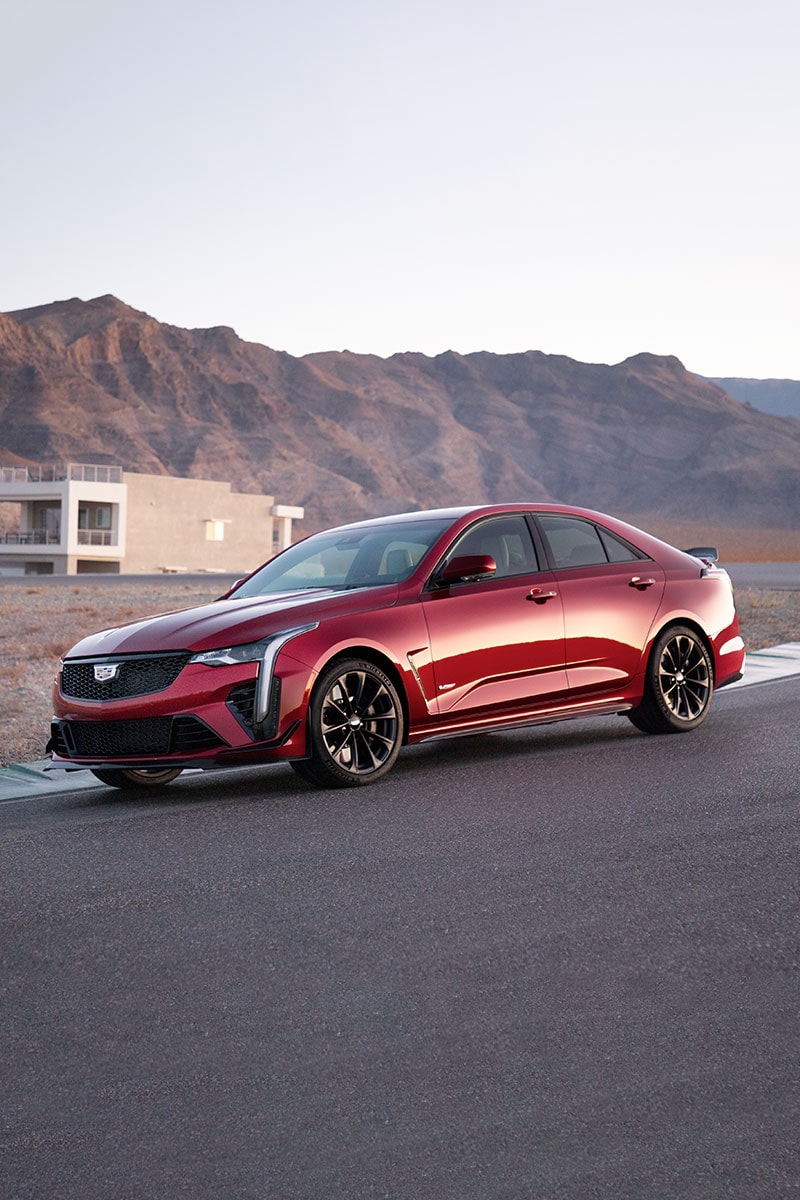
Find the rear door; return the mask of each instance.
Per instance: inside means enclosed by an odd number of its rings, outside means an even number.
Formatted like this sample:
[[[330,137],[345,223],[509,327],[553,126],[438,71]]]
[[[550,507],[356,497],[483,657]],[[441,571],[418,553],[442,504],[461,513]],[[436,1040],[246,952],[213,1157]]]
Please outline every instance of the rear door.
[[[602,526],[582,518],[541,513],[536,519],[547,542],[556,585],[563,602],[566,671],[570,695],[620,691],[641,669],[643,652],[664,591],[666,574],[655,562]]]
[[[449,714],[531,707],[529,703],[565,694],[567,681],[564,666],[564,632],[561,600],[550,572],[540,567],[529,525],[523,514],[486,517],[460,536],[449,552],[446,561],[457,555],[491,554],[498,566],[493,578],[438,588],[432,583],[422,601],[430,639],[439,711]]]

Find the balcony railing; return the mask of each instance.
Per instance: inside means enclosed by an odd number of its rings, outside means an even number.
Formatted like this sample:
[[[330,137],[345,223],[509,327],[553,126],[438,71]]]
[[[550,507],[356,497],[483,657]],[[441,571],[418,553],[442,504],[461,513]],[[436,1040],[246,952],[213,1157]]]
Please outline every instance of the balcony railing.
[[[60,545],[60,537],[58,533],[39,531],[21,532],[0,534],[0,545],[15,546],[46,546]],[[107,530],[77,530],[77,541],[79,545],[92,546],[110,546],[118,544],[115,531]]]
[[[112,531],[108,530],[78,530],[77,539],[79,545],[104,546],[108,546],[116,544],[116,538]]]
[[[123,468],[119,466],[75,463],[66,464],[47,464],[24,467],[0,466],[0,484],[48,483],[70,481],[108,483],[123,483]]]
[[[58,533],[42,531],[29,531],[25,532],[0,534],[0,544],[9,545],[60,545],[60,537]]]

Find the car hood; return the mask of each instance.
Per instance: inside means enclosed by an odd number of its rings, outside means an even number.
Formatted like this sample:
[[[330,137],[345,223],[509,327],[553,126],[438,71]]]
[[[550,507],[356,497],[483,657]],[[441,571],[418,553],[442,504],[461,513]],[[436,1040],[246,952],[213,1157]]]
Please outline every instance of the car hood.
[[[399,591],[396,585],[342,592],[326,589],[238,599],[234,596],[197,607],[170,612],[99,632],[82,639],[67,653],[69,658],[184,650],[199,651],[246,643],[309,623],[394,605]]]

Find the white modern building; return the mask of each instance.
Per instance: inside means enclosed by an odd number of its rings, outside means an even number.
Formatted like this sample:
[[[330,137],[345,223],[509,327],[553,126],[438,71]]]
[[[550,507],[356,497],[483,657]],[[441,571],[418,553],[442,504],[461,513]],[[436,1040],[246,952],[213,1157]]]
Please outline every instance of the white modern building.
[[[19,575],[103,573],[132,574],[193,571],[247,572],[292,542],[292,522],[304,519],[303,507],[276,505],[272,496],[233,492],[229,483],[126,472],[119,466],[71,463],[50,466],[0,467],[0,505],[4,505],[5,532],[0,533],[0,573]]]

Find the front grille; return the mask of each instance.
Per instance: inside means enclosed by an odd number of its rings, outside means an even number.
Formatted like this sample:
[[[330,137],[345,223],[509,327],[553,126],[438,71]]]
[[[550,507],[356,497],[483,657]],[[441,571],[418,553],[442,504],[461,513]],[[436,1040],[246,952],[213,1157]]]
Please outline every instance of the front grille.
[[[61,756],[71,758],[106,759],[175,754],[189,754],[225,745],[222,739],[197,717],[185,716],[173,717],[168,716],[111,722],[93,722],[65,721],[54,722],[52,733],[54,750]]]
[[[167,653],[137,657],[112,657],[87,660],[66,660],[63,664],[61,679],[61,691],[66,696],[77,699],[96,701],[106,701],[128,698],[165,690],[175,681],[190,657],[188,651],[175,654]],[[95,677],[95,667],[117,666],[117,671],[112,679],[98,681]]]

